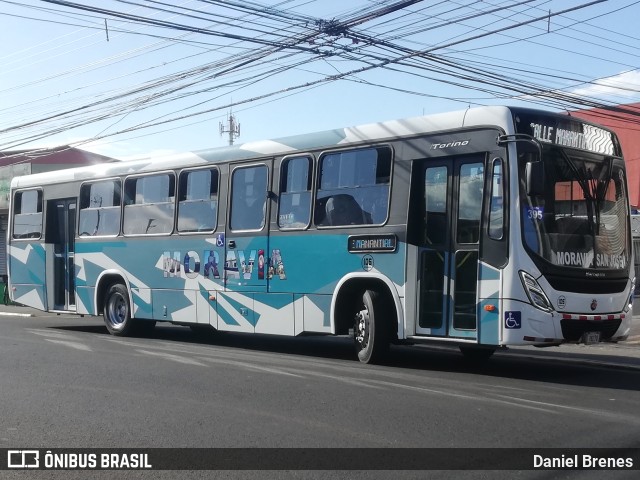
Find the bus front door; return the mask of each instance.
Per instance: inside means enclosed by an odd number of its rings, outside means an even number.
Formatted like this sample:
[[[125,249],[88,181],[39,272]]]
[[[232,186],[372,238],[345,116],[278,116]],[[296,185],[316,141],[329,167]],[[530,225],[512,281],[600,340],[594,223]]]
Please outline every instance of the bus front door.
[[[432,159],[414,164],[412,194],[418,194],[423,221],[418,250],[418,308],[415,334],[468,339],[477,339],[477,301],[479,242],[484,180],[484,154],[439,160]]]
[[[49,305],[55,310],[75,310],[75,250],[76,198],[62,199],[49,200],[47,204],[46,233],[46,242],[51,250],[52,263],[47,263],[47,269],[52,269],[52,275],[48,277],[53,280],[52,289],[49,293],[53,299],[53,305]]]

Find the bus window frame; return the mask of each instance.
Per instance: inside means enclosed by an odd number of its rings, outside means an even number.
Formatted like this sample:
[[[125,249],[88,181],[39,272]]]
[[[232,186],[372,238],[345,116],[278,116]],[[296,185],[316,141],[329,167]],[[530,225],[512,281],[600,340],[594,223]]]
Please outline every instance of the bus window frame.
[[[488,161],[490,170],[488,173],[489,177],[489,193],[486,197],[488,200],[488,213],[486,222],[487,236],[490,240],[501,241],[505,239],[507,229],[506,222],[507,214],[505,206],[505,200],[508,207],[509,203],[510,203],[508,198],[506,197],[507,187],[505,180],[505,160],[499,156],[495,156]],[[493,217],[492,204],[494,197],[494,192],[498,190],[502,193],[502,205],[499,207],[502,213],[502,219],[500,223],[500,235],[496,236],[492,233],[491,226],[491,221]],[[501,172],[500,173],[500,179],[501,181],[499,189],[496,189],[493,182],[497,163],[500,163]]]
[[[218,229],[220,225],[219,218],[221,200],[220,200],[222,172],[218,165],[206,165],[204,166],[185,168],[176,173],[176,190],[175,201],[176,203],[174,217],[174,233],[187,236],[191,235],[206,234],[210,235]],[[181,179],[182,174],[197,171],[203,171],[206,170],[210,171],[215,170],[217,173],[216,198],[216,207],[215,224],[213,229],[192,231],[181,231],[178,227],[179,217],[180,211]]]
[[[277,209],[275,219],[275,223],[277,226],[279,231],[289,232],[294,231],[303,231],[309,229],[313,222],[315,207],[315,190],[317,171],[317,158],[312,153],[306,152],[296,153],[285,156],[280,159],[278,171],[278,196]],[[309,216],[307,224],[305,226],[295,227],[284,227],[280,225],[280,211],[282,195],[283,167],[286,162],[298,158],[305,158],[310,160],[310,197]]]
[[[41,187],[29,187],[31,188],[18,189],[14,190],[11,200],[11,205],[9,221],[11,226],[10,241],[29,242],[38,241],[43,239],[45,227],[45,208],[44,189]],[[40,212],[34,212],[41,214],[41,225],[39,237],[23,237],[25,238],[15,237],[15,196],[19,193],[29,192],[30,191],[35,191],[40,193]]]
[[[149,237],[153,236],[157,237],[164,236],[169,236],[176,232],[177,193],[176,174],[175,170],[159,170],[161,171],[156,171],[132,174],[124,177],[122,185],[122,194],[121,203],[122,207],[121,230],[123,237]],[[173,202],[156,202],[141,204],[134,203],[130,205],[156,205],[162,203],[173,203],[173,215],[172,228],[169,232],[153,233],[125,233],[124,230],[125,214],[127,205],[125,204],[126,194],[126,184],[130,179],[134,179],[148,177],[158,176],[166,174],[173,178],[174,192]]]
[[[372,144],[359,145],[348,148],[338,148],[327,150],[323,150],[317,157],[314,182],[314,189],[311,224],[313,224],[315,228],[325,230],[325,229],[366,228],[383,227],[388,223],[391,213],[391,203],[396,152],[395,151],[392,144],[388,143],[376,143]],[[327,155],[360,150],[368,150],[371,149],[376,150],[383,149],[389,150],[390,161],[389,172],[388,193],[386,205],[386,215],[383,221],[379,223],[371,223],[340,225],[321,225],[316,223],[316,211],[318,204],[318,199],[317,195],[320,190],[321,177],[320,172],[322,161]],[[345,190],[354,187],[344,187]]]
[[[123,229],[124,207],[123,203],[124,199],[124,180],[120,177],[109,177],[107,178],[82,182],[78,190],[77,201],[77,208],[76,230],[75,234],[77,239],[102,238],[115,238],[123,235]],[[120,182],[120,201],[118,206],[120,210],[120,220],[118,226],[118,233],[106,235],[80,235],[80,213],[83,209],[81,207],[81,200],[82,188],[86,185],[91,185],[99,183],[107,182],[112,181]]]

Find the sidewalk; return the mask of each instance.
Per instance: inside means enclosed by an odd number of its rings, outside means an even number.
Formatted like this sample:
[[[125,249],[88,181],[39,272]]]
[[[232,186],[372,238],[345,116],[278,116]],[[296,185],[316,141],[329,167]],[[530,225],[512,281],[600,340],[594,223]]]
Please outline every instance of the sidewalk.
[[[610,367],[640,370],[640,298],[635,305],[630,338],[626,342],[612,343],[605,343],[597,345],[568,344],[557,347],[538,348],[532,347],[509,347],[504,353],[556,361],[575,362]],[[55,314],[40,311],[32,308],[13,305],[0,305],[0,323],[3,316],[22,316],[26,317],[45,316],[50,316]],[[503,351],[498,351],[496,355],[501,355]]]

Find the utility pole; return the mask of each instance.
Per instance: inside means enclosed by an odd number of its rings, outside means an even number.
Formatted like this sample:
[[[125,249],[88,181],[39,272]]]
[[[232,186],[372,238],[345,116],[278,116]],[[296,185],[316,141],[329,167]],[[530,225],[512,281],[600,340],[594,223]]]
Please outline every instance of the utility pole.
[[[237,123],[234,115],[230,111],[227,121],[227,125],[224,125],[221,121],[219,125],[221,137],[225,133],[229,133],[229,146],[233,145],[234,139],[240,136],[240,123]]]

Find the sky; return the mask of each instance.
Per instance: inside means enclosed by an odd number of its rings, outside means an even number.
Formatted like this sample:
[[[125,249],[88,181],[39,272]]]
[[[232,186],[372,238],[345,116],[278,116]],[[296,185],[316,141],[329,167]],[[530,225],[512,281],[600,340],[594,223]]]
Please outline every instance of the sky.
[[[522,105],[550,110],[566,110],[640,102],[640,0],[485,0],[481,1],[283,0],[246,1],[186,0],[0,1],[0,152],[70,145],[119,159],[144,157],[225,146],[230,136],[221,133],[232,113],[241,126],[236,144],[342,127],[462,109],[480,105]]]

